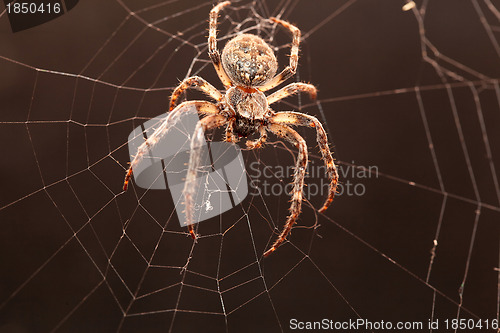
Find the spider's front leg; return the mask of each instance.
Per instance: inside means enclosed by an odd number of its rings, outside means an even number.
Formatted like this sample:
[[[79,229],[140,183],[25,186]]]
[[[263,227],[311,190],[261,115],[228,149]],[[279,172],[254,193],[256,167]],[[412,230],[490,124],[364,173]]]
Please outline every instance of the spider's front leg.
[[[227,123],[226,117],[219,114],[216,115],[211,115],[204,118],[198,122],[191,141],[190,148],[190,157],[188,169],[183,191],[185,202],[186,223],[189,231],[193,239],[197,238],[193,224],[194,218],[193,214],[194,202],[193,198],[196,194],[197,190],[196,182],[198,169],[200,165],[200,161],[202,153],[203,144],[205,140],[204,134],[206,130],[214,129]]]
[[[269,130],[278,136],[285,138],[288,141],[296,146],[299,150],[297,158],[294,176],[291,205],[289,210],[290,214],[281,233],[271,247],[264,253],[264,257],[268,256],[276,250],[286,239],[297,219],[301,211],[301,207],[303,198],[303,191],[304,181],[308,159],[308,154],[306,142],[296,131],[285,125],[272,123],[268,125]]]
[[[167,134],[169,129],[174,126],[183,114],[187,111],[191,110],[192,105],[196,108],[199,115],[213,115],[219,113],[219,109],[212,103],[205,101],[186,101],[170,112],[162,123],[145,142],[140,145],[134,158],[131,162],[124,179],[123,190],[127,191],[129,181],[133,173],[133,169],[141,162],[145,154],[151,149]]]
[[[332,202],[335,195],[338,181],[338,172],[329,148],[327,135],[321,123],[316,117],[298,112],[277,112],[269,121],[282,124],[305,126],[316,128],[317,134],[317,140],[328,175],[330,179],[329,190],[328,196],[319,212],[324,212]]]

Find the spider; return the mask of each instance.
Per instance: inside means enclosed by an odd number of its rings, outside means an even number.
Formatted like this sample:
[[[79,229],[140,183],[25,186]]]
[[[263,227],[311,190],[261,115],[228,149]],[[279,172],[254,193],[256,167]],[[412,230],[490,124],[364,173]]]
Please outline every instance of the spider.
[[[262,147],[266,142],[268,130],[297,147],[298,153],[294,175],[291,203],[288,216],[283,229],[271,247],[264,254],[264,258],[275,251],[286,239],[301,212],[304,181],[308,159],[308,150],[305,140],[290,125],[307,126],[315,128],[317,133],[317,140],[326,168],[326,172],[330,180],[328,197],[319,212],[325,211],[331,203],[336,192],[338,173],[328,145],[327,135],[322,125],[316,117],[293,111],[275,112],[268,106],[297,92],[307,92],[312,100],[316,98],[317,90],[313,85],[299,82],[291,83],[266,97],[264,92],[276,87],[295,74],[297,67],[301,30],[286,21],[273,17],[269,20],[281,25],[292,33],[291,53],[289,57],[289,65],[276,75],[278,65],[276,57],[270,46],[261,38],[252,34],[241,34],[228,41],[221,54],[217,48],[216,28],[218,15],[221,9],[231,3],[227,0],[213,7],[209,15],[208,53],[219,78],[226,90],[224,95],[202,77],[194,76],[185,79],[176,87],[171,96],[169,108],[171,112],[159,127],[138,149],[137,153],[131,162],[124,181],[123,190],[126,191],[133,170],[152,146],[162,139],[170,128],[187,108],[181,106],[194,106],[201,118],[197,125],[191,141],[191,151],[187,174],[183,191],[187,228],[193,239],[197,238],[193,225],[193,198],[196,192],[196,180],[201,154],[199,148],[203,143],[205,131],[225,126],[225,141],[236,143],[242,138],[246,138],[246,145],[250,150]],[[201,100],[184,102],[176,107],[179,98],[188,88],[197,88],[216,101],[216,103]],[[248,139],[253,133],[260,136],[254,140]]]

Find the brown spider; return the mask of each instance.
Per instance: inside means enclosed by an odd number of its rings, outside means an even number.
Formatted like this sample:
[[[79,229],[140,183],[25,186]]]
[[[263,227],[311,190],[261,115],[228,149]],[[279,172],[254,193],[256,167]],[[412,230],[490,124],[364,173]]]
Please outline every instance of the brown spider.
[[[298,148],[298,155],[294,176],[290,213],[282,231],[272,246],[264,253],[265,257],[275,251],[286,239],[301,212],[305,172],[308,162],[308,154],[306,142],[290,125],[309,126],[317,130],[317,141],[330,179],[329,194],[320,212],[325,211],[331,203],[335,194],[338,178],[337,170],[329,148],[326,132],[316,117],[296,112],[274,112],[269,105],[300,91],[308,93],[313,100],[316,96],[316,89],[313,85],[305,83],[292,83],[266,97],[263,92],[274,88],[296,73],[301,30],[287,22],[273,17],[272,21],[281,25],[290,30],[293,36],[289,65],[280,73],[276,75],[278,64],[273,51],[264,40],[254,34],[242,34],[231,39],[225,46],[221,56],[217,48],[216,30],[219,11],[231,3],[227,1],[218,4],[210,11],[209,19],[208,53],[218,75],[227,91],[223,94],[201,77],[195,76],[187,78],[173,91],[170,102],[169,115],[159,127],[139,148],[126,174],[123,189],[126,190],[134,167],[140,162],[143,157],[166,133],[171,126],[187,108],[181,106],[195,106],[200,116],[204,116],[197,125],[191,141],[191,152],[187,175],[183,192],[185,200],[187,227],[193,239],[197,238],[193,225],[193,197],[196,191],[197,170],[200,163],[200,147],[203,143],[205,131],[226,125],[226,142],[237,142],[242,137],[247,137],[258,132],[261,136],[255,140],[247,140],[246,144],[249,149],[260,148],[267,140],[267,130],[287,140]],[[178,99],[184,91],[192,87],[199,89],[215,100],[216,104],[206,101],[187,101],[174,108]]]

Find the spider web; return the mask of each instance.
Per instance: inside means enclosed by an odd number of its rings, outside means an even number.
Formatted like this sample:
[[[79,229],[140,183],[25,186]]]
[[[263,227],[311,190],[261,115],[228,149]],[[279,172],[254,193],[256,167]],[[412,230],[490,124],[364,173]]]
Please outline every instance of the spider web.
[[[296,110],[316,115],[326,126],[345,190],[324,215],[316,212],[326,195],[310,195],[287,243],[265,260],[261,257],[283,226],[289,205],[287,193],[250,195],[237,207],[198,226],[201,237],[195,244],[179,224],[169,191],[144,190],[133,185],[125,194],[121,188],[128,160],[127,137],[134,128],[166,111],[169,95],[180,79],[197,74],[221,88],[207,55],[207,17],[213,1],[95,1],[80,2],[70,13],[38,27],[12,34],[5,9],[0,14],[1,101],[0,135],[4,141],[1,160],[0,225],[1,286],[0,291],[0,332],[175,332],[200,331],[221,332],[290,331],[290,320],[319,321],[325,318],[338,322],[358,319],[421,322],[426,332],[428,320],[461,319],[498,320],[500,307],[499,238],[500,191],[498,173],[500,150],[500,106],[499,65],[500,4],[490,0],[390,2],[349,0],[307,3],[293,0],[235,2],[220,17],[219,48],[238,32],[257,33],[275,47],[281,68],[286,65],[290,39],[288,33],[265,19],[276,15],[297,24],[304,33],[297,81],[309,81],[319,87],[319,100],[312,102],[300,95],[277,104],[276,110]],[[276,167],[293,165],[296,152],[274,137],[264,150],[243,152],[249,181],[258,170],[267,170],[269,183],[284,187],[291,179]],[[299,129],[309,145],[312,166],[321,165],[313,131]],[[321,183],[322,175],[309,170],[308,190]],[[348,183],[362,184],[363,195],[348,195]],[[187,99],[206,98],[190,90]],[[210,138],[219,142],[222,133],[216,131]]]

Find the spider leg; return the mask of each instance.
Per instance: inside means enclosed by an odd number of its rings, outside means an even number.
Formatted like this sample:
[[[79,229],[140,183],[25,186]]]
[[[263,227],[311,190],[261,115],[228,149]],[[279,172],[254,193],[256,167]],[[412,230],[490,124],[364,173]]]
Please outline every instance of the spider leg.
[[[234,117],[233,117],[228,120],[227,128],[226,126],[225,140],[226,142],[235,143],[239,142],[240,141],[237,135],[235,135],[234,131],[234,127],[235,121]]]
[[[123,190],[126,191],[128,187],[128,184],[133,173],[133,169],[139,164],[145,154],[151,149],[166,135],[168,131],[179,119],[183,115],[183,111],[190,110],[189,106],[195,106],[199,115],[219,114],[219,109],[213,104],[206,101],[186,101],[170,112],[163,122],[144,143],[140,145],[134,158],[131,162],[124,179]]]
[[[324,212],[332,202],[335,195],[338,181],[338,172],[329,148],[328,143],[327,135],[322,125],[316,117],[298,112],[277,112],[269,121],[277,123],[291,125],[307,126],[316,128],[317,134],[317,140],[327,171],[327,173],[330,179],[329,192],[328,196],[319,212]]]
[[[299,149],[294,176],[291,204],[290,209],[289,207],[290,214],[281,233],[271,247],[264,253],[264,257],[268,256],[272,253],[285,241],[301,211],[301,206],[303,198],[303,191],[304,181],[308,159],[308,154],[306,142],[296,131],[285,125],[272,123],[268,125],[269,130],[278,136],[285,138],[286,140],[295,145]]]
[[[259,128],[260,136],[258,139],[254,140],[247,140],[246,143],[247,148],[251,150],[259,148],[266,142],[267,138],[267,134],[266,127],[262,126]]]
[[[224,86],[227,88],[231,86],[231,82],[229,78],[225,72],[222,66],[220,53],[217,47],[217,20],[220,10],[224,7],[230,4],[230,1],[225,1],[218,4],[211,9],[209,16],[209,27],[208,50],[208,54],[219,77]]]
[[[278,101],[287,97],[295,94],[300,91],[309,93],[310,97],[312,100],[316,99],[317,91],[316,87],[310,84],[297,82],[295,83],[291,83],[277,91],[273,93],[267,97],[268,105],[270,105]]]
[[[292,42],[289,64],[284,70],[258,89],[262,91],[266,91],[271,89],[277,86],[287,79],[294,75],[296,71],[298,63],[298,56],[301,34],[300,30],[296,27],[286,21],[273,17],[269,18],[274,22],[280,24],[286,28],[291,31],[293,37]]]
[[[219,114],[214,114],[206,117],[201,120],[198,123],[191,139],[190,152],[190,157],[188,169],[183,191],[185,202],[186,223],[189,231],[193,239],[197,238],[195,231],[194,233],[193,214],[193,210],[194,202],[193,197],[197,193],[196,183],[197,173],[200,163],[202,147],[205,140],[204,131],[219,127],[227,123],[227,118]]]
[[[179,97],[180,97],[182,93],[191,87],[194,87],[202,91],[212,98],[217,101],[222,101],[223,96],[217,89],[204,79],[200,77],[196,76],[192,76],[183,80],[175,89],[171,95],[169,111],[173,110]]]

